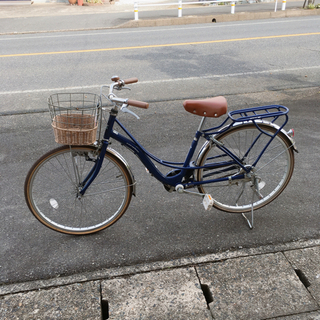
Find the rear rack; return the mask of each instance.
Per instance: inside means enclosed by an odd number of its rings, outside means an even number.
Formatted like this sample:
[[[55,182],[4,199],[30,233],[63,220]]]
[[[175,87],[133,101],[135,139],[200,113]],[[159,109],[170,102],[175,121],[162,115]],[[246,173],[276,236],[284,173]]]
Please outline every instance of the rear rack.
[[[203,135],[206,139],[211,139],[211,135],[219,133],[220,134],[228,130],[237,123],[243,123],[250,122],[254,124],[261,132],[269,136],[271,135],[264,131],[259,127],[259,123],[261,123],[262,119],[271,118],[268,122],[271,123],[275,123],[279,117],[284,116],[280,122],[283,122],[277,124],[278,129],[274,136],[285,126],[288,120],[288,114],[289,110],[287,107],[280,105],[270,105],[268,106],[263,106],[237,110],[229,112],[227,117],[223,123],[216,127],[209,128],[202,131]]]
[[[289,110],[287,107],[279,105],[269,105],[271,106],[266,106],[256,107],[238,110],[232,111],[228,113],[230,119],[235,122],[253,121],[254,120],[268,118],[274,118],[274,121],[279,117],[287,114]]]

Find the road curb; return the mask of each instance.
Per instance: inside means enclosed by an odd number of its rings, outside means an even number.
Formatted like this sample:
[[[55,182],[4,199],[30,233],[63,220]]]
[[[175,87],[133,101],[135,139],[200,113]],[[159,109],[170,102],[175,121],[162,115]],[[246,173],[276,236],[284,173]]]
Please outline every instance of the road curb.
[[[264,12],[241,12],[233,14],[214,14],[202,16],[187,16],[179,18],[144,19],[136,20],[132,20],[122,24],[115,28],[128,28],[149,27],[164,26],[175,25],[198,24],[202,23],[225,22],[251,20],[292,17],[320,15],[320,10],[300,9],[287,9],[289,10],[273,12],[272,11]]]
[[[199,15],[191,15],[182,17],[151,19],[130,20],[118,25],[108,26],[105,27],[101,26],[97,26],[74,28],[66,28],[47,30],[16,31],[0,32],[0,36],[7,35],[32,34],[42,33],[73,32],[78,32],[92,30],[109,30],[123,28],[155,27],[166,26],[196,24],[200,24],[218,22],[216,23],[224,22],[254,20],[264,19],[281,18],[291,17],[314,16],[320,15],[320,10],[318,9],[310,10],[312,9],[306,9],[294,8],[292,9],[280,10],[276,12],[272,11],[235,12],[235,14],[225,13],[221,14]]]
[[[0,286],[0,297],[10,294],[32,291],[33,290],[45,289],[73,284],[99,280],[107,280],[125,276],[164,270],[187,267],[191,266],[217,262],[244,257],[255,256],[267,254],[308,248],[320,246],[320,239],[312,239],[310,240],[300,240],[283,244],[269,245],[252,248],[245,248],[239,247],[234,250],[228,250],[224,252],[220,252],[196,257],[187,257],[166,261],[153,262],[131,266],[127,266],[104,269],[97,271],[50,279],[11,284]]]

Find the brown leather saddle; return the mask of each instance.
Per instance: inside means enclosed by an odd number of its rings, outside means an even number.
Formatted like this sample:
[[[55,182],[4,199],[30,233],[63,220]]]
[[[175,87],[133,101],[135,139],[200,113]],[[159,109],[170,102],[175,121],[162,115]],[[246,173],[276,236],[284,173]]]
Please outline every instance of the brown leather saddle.
[[[193,114],[206,117],[219,117],[227,113],[227,101],[225,97],[221,96],[217,96],[217,97],[207,99],[197,100],[188,100],[184,101],[183,105],[186,111],[187,111]]]

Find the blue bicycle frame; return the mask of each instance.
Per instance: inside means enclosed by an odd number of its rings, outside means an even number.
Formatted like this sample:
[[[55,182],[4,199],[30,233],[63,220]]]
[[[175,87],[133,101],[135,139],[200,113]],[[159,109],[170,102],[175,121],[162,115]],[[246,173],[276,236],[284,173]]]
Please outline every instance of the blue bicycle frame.
[[[205,130],[201,130],[206,118],[202,118],[201,124],[196,132],[188,153],[184,162],[171,162],[160,159],[150,153],[137,141],[117,118],[117,111],[113,109],[110,114],[102,143],[101,149],[97,160],[91,171],[82,183],[83,188],[79,193],[83,195],[97,175],[101,167],[110,139],[113,139],[125,146],[135,154],[154,177],[164,185],[173,186],[181,184],[186,188],[193,187],[198,185],[238,179],[243,179],[246,173],[250,172],[251,168],[245,167],[242,163],[241,159],[235,155],[223,145],[214,140],[214,134],[221,134],[232,128],[235,123],[253,123],[261,133],[258,136],[247,151],[246,156],[262,134],[268,135],[270,139],[261,152],[255,161],[252,166],[255,166],[271,142],[288,121],[288,109],[283,106],[274,105],[240,110],[229,112],[228,117],[221,125]],[[193,158],[198,142],[201,137],[216,144],[216,147],[223,151],[230,160],[202,166],[197,166],[190,160]],[[194,181],[191,177],[194,170],[203,169],[218,169],[228,166],[227,172],[232,165],[243,168],[242,173],[229,177],[225,177],[203,181]],[[272,124],[281,116],[285,116],[284,121],[274,135],[269,134],[261,129],[257,121],[266,118],[273,118]],[[162,165],[176,170],[175,174],[171,176],[162,174],[155,166],[152,160]],[[113,129],[115,122],[122,129],[129,138],[119,133]],[[182,183],[183,179],[189,176],[190,180]],[[226,125],[229,120],[231,124]]]

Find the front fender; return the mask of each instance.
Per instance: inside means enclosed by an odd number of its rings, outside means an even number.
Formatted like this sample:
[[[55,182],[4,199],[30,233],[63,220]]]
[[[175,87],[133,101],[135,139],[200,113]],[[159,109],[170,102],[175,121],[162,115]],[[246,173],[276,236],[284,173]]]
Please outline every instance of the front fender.
[[[125,167],[127,170],[130,176],[131,180],[132,187],[133,189],[132,193],[135,197],[136,195],[136,182],[133,174],[131,168],[128,163],[123,157],[122,155],[115,150],[109,147],[107,148],[107,152],[111,153],[114,156],[121,162],[122,162]]]

